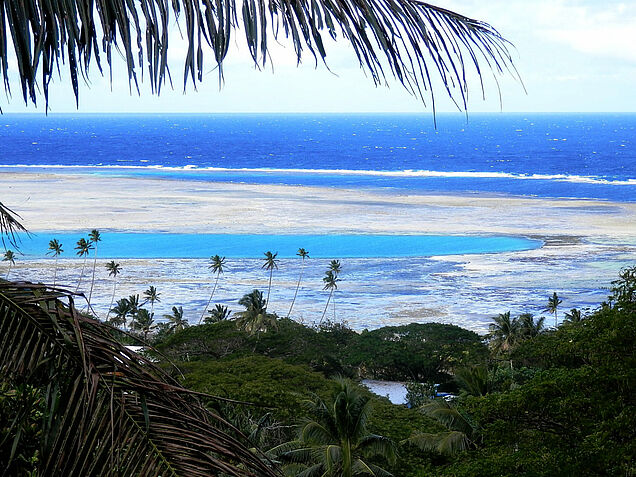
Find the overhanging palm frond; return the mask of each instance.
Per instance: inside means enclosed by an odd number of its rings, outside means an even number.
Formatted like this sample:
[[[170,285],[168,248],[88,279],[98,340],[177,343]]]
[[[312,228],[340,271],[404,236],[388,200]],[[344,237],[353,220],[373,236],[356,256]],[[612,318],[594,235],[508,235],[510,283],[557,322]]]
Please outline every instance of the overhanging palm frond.
[[[14,247],[18,248],[18,239],[17,232],[23,232],[28,233],[26,228],[20,223],[19,219],[20,219],[19,215],[14,212],[0,202],[0,239],[4,247],[6,248],[6,240]],[[1,39],[0,44],[1,46]]]
[[[101,54],[110,68],[113,46],[121,52],[126,62],[129,84],[138,90],[138,72],[147,67],[151,90],[158,94],[169,75],[168,60],[171,14],[184,17],[187,46],[184,62],[184,87],[190,80],[194,85],[204,77],[204,57],[212,55],[212,66],[218,66],[219,78],[223,78],[223,62],[228,53],[234,31],[242,29],[251,55],[257,67],[264,66],[269,55],[268,43],[283,36],[291,41],[299,63],[307,51],[315,61],[326,61],[325,39],[341,37],[350,43],[360,64],[378,86],[393,76],[410,92],[423,100],[429,95],[434,104],[433,86],[437,78],[458,106],[465,108],[467,103],[467,69],[473,68],[479,77],[483,96],[482,72],[489,69],[495,76],[507,72],[518,79],[505,39],[488,24],[418,0],[289,0],[171,0],[140,0],[136,2],[120,0],[46,2],[41,0],[6,0],[0,4],[0,71],[7,91],[9,87],[8,45],[13,44],[24,100],[35,102],[38,94],[37,73],[41,75],[41,88],[48,104],[49,84],[61,61],[67,61],[72,85],[77,99],[79,92],[79,77],[88,78],[89,68],[94,62],[101,72]]]
[[[447,431],[438,433],[416,433],[406,441],[416,446],[422,450],[436,452],[446,455],[453,455],[468,450],[471,446],[471,442],[463,432],[457,431]]]
[[[29,283],[13,283],[0,280],[0,380],[17,381],[45,389],[45,406],[48,419],[43,429],[39,475],[93,476],[127,475],[160,476],[204,476],[224,474],[234,476],[278,475],[238,437],[235,430],[218,416],[207,411],[193,394],[184,389],[149,361],[125,348],[112,338],[109,327],[82,315],[74,308],[72,296],[59,290]]]

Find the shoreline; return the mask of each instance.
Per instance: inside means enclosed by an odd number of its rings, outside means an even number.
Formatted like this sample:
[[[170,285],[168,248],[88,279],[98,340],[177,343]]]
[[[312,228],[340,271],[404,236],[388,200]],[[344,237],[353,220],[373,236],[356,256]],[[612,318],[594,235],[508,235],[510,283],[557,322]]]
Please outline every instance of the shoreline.
[[[454,324],[485,333],[491,316],[510,310],[514,314],[525,312],[540,314],[553,290],[563,297],[562,309],[599,305],[608,295],[605,289],[621,269],[636,261],[636,208],[636,204],[575,199],[548,200],[538,198],[424,195],[301,186],[277,186],[62,174],[0,173],[0,200],[22,216],[25,226],[35,232],[51,229],[63,231],[113,230],[192,233],[300,234],[361,234],[508,235],[542,239],[545,245],[533,250],[482,254],[343,260],[342,280],[335,295],[337,320],[344,319],[354,330],[399,324],[433,321]],[[162,303],[155,308],[157,318],[170,311],[172,305],[182,306],[191,323],[197,322],[210,293],[212,277],[205,259],[121,259],[123,273],[117,286],[117,297],[140,294],[151,284],[162,293]],[[237,259],[219,283],[218,301],[239,312],[238,299],[255,288],[264,289],[268,282],[260,259]],[[320,318],[327,298],[321,286],[327,259],[310,259],[301,286],[293,318],[310,323]],[[298,259],[283,259],[273,278],[272,308],[285,317],[298,279]],[[18,259],[10,276],[22,279],[51,281],[53,259],[22,260]],[[97,312],[102,314],[110,302],[113,284],[103,269],[104,261],[98,258],[98,275],[93,298]],[[59,282],[71,285],[76,282],[82,261],[66,258],[60,260]],[[65,253],[72,253],[72,247],[66,244]]]

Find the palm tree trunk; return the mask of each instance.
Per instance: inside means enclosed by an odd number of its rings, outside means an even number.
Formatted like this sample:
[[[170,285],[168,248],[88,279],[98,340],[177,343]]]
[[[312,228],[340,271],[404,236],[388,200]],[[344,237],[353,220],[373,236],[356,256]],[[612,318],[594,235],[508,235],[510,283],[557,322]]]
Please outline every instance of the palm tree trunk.
[[[558,324],[557,316],[557,312],[555,308],[555,329],[557,328]]]
[[[301,267],[300,275],[298,280],[297,285],[293,299],[288,313],[287,317],[288,319],[291,313],[296,299],[300,284],[302,279],[304,267],[304,258]]]
[[[78,283],[78,284],[75,291],[78,292],[83,276],[85,270],[86,260],[87,260],[85,257],[84,262],[82,268],[82,269]]]
[[[352,477],[352,461],[351,448],[349,439],[344,439],[342,446],[343,455],[342,472],[342,477]]]
[[[319,326],[321,324],[324,318],[333,293],[333,289],[331,289],[330,295],[329,295],[327,303],[324,310],[321,318],[319,322]]]
[[[58,260],[58,255],[55,256],[54,274],[53,287],[55,287],[56,283],[57,268]]]
[[[265,307],[266,311],[268,306],[270,297],[272,278],[273,272],[273,268],[271,268],[270,271],[269,283],[268,288],[268,293]]]
[[[11,269],[11,264],[9,264],[8,270],[6,275],[5,280],[8,280]]]
[[[217,273],[217,275],[213,289],[209,299],[203,311],[198,324],[202,324],[201,323],[208,308],[211,302],[217,287],[218,281],[221,273]]]
[[[106,321],[108,320],[110,312],[111,312],[113,302],[114,302],[116,286],[117,282],[115,277],[115,279],[113,287],[113,291],[111,300],[109,308],[107,312]]]
[[[97,248],[97,242],[95,242],[95,247],[94,262],[92,276],[91,288],[90,289],[88,301],[88,306],[90,307],[95,278],[96,267],[97,253],[98,253]]]

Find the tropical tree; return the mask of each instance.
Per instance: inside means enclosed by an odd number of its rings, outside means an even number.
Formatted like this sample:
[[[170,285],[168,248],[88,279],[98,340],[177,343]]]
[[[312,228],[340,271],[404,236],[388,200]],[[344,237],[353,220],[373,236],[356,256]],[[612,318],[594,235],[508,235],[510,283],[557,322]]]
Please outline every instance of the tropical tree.
[[[2,261],[7,262],[8,262],[8,267],[5,279],[8,280],[12,265],[15,265],[15,253],[11,250],[6,250],[3,257]]]
[[[558,325],[558,319],[557,317],[558,307],[562,302],[555,291],[552,296],[548,298],[548,303],[544,311],[554,314],[555,320],[555,329]]]
[[[57,239],[53,239],[49,241],[49,242],[47,255],[51,255],[55,257],[54,274],[53,286],[57,285],[56,284],[56,280],[57,270],[58,258],[63,251],[62,245]]]
[[[323,321],[326,313],[331,299],[335,290],[337,290],[337,282],[340,281],[334,268],[330,267],[325,273],[325,277],[322,279],[324,283],[323,290],[328,290],[330,291],[326,305],[319,323],[319,326]],[[334,321],[335,319],[335,307],[334,309]]]
[[[209,316],[204,319],[205,324],[216,323],[228,319],[232,311],[227,308],[229,307],[220,304],[216,304],[214,308],[210,312]]]
[[[394,443],[389,439],[369,432],[367,428],[368,420],[371,412],[369,396],[364,394],[350,381],[340,378],[336,382],[336,387],[332,401],[327,403],[317,396],[306,404],[310,417],[304,420],[299,427],[297,439],[276,447],[269,452],[285,465],[289,475],[308,476],[331,476],[335,477],[372,476],[390,477],[392,474],[367,460],[372,457],[383,457],[392,465],[396,460],[396,451]]]
[[[142,332],[144,341],[147,341],[147,337],[149,332],[155,327],[154,322],[154,314],[149,312],[146,308],[142,308],[138,310],[138,311],[131,325],[132,329]]]
[[[210,264],[208,268],[212,269],[213,273],[216,273],[216,277],[213,289],[210,296],[208,301],[202,313],[199,323],[200,324],[205,314],[208,310],[208,308],[211,302],[218,284],[219,279],[220,275],[224,270],[225,261],[225,257],[220,257],[219,255],[215,255],[210,258]]]
[[[157,302],[161,302],[160,298],[160,294],[154,286],[150,286],[144,293],[144,304],[148,302],[151,304],[151,309],[150,311],[151,315],[154,314],[154,304]]]
[[[98,251],[98,242],[101,241],[101,235],[97,229],[93,229],[89,235],[89,239],[92,244],[94,244],[94,259],[92,277],[91,284],[88,301],[88,306],[90,306],[95,279],[96,263]]]
[[[525,338],[534,338],[543,331],[544,325],[545,317],[541,317],[535,320],[532,314],[528,313],[520,314],[518,318],[520,337]]]
[[[254,289],[251,293],[244,295],[238,302],[238,304],[245,307],[245,311],[237,313],[237,326],[251,334],[259,334],[277,326],[277,318],[276,314],[267,312],[267,303],[261,291]]]
[[[4,343],[0,349],[0,382],[12,389],[28,389],[35,398],[17,401],[16,416],[37,415],[28,432],[21,432],[19,419],[0,428],[11,429],[3,436],[0,448],[8,450],[17,458],[30,457],[34,454],[22,454],[23,450],[37,449],[30,475],[53,476],[179,476],[200,477],[217,475],[273,477],[279,475],[259,453],[250,450],[251,445],[215,413],[209,412],[197,396],[184,388],[150,360],[129,350],[115,339],[111,328],[82,314],[73,306],[73,296],[37,284],[4,282],[0,280],[0,335]],[[28,475],[15,473],[3,466],[5,475]],[[11,456],[3,453],[0,462],[11,461]]]
[[[265,308],[267,308],[269,301],[271,289],[272,279],[274,269],[278,269],[278,261],[276,259],[278,252],[274,253],[268,251],[264,253],[265,257],[264,259],[264,263],[261,268],[269,271],[269,280],[267,298],[265,304]]]
[[[295,291],[295,293],[287,315],[288,319],[291,314],[292,310],[296,300],[297,295],[301,282],[303,274],[305,262],[305,258],[309,258],[309,253],[303,248],[299,248],[296,255],[301,257],[301,268],[299,277]]]
[[[78,240],[75,248],[77,256],[81,258],[84,257],[82,268],[79,280],[75,291],[77,292],[79,290],[84,273],[88,254],[93,247],[91,242],[86,240],[84,237]]]
[[[108,272],[109,276],[113,277],[113,291],[109,308],[106,318],[107,322],[111,311],[115,296],[116,287],[117,283],[117,277],[121,271],[120,264],[115,262],[111,260],[111,261],[106,264],[106,268]]]
[[[136,295],[129,295],[128,300],[130,304],[130,313],[132,318],[134,318],[137,314],[141,306],[141,302],[139,294],[134,294]]]
[[[570,311],[565,313],[565,317],[564,322],[571,323],[578,323],[584,320],[585,318],[581,311],[573,307]]]
[[[125,330],[128,322],[127,317],[132,313],[132,308],[130,302],[127,298],[122,298],[117,301],[116,306],[111,309],[108,314],[113,313],[114,317],[107,321],[112,325],[118,327],[123,326]]]
[[[434,399],[420,408],[425,415],[432,418],[447,428],[447,431],[436,433],[426,433],[417,431],[409,438],[404,441],[426,451],[434,451],[446,455],[453,455],[477,447],[481,437],[479,429],[469,418],[443,399]]]
[[[512,349],[521,339],[521,326],[518,318],[511,318],[510,311],[504,313],[492,318],[493,322],[489,326],[489,332],[488,337],[490,346],[495,354],[508,354]]]
[[[164,318],[168,319],[170,326],[170,330],[174,332],[182,331],[184,329],[189,326],[187,319],[184,318],[183,310],[182,306],[177,307],[173,305],[172,310],[172,314],[164,314]]]

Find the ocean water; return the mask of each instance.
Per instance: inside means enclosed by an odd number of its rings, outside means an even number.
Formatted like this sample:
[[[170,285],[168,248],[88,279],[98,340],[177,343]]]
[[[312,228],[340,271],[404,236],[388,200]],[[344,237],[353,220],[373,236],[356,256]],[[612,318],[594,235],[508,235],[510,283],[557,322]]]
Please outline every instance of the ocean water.
[[[551,197],[589,198],[632,202],[636,200],[636,114],[474,114],[468,120],[462,115],[439,115],[436,130],[429,115],[266,115],[222,115],[5,115],[0,117],[0,166],[23,168],[41,167],[95,174],[160,177],[165,179],[350,187],[442,193],[480,193]]]
[[[297,250],[302,247],[310,251],[313,258],[365,258],[424,257],[428,256],[521,251],[541,247],[542,241],[519,237],[497,236],[451,236],[417,235],[273,235],[216,234],[133,233],[101,233],[102,241],[98,244],[100,257],[116,259],[129,258],[207,258],[212,254],[236,258],[262,258],[264,251],[268,250],[278,254],[279,259],[296,257]],[[65,251],[59,257],[66,258],[75,256],[74,246],[81,237],[88,239],[87,234],[48,232],[39,232],[30,236],[20,236],[20,252],[26,259],[45,258],[49,241],[55,237],[62,245]]]

